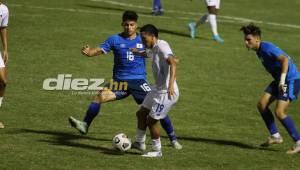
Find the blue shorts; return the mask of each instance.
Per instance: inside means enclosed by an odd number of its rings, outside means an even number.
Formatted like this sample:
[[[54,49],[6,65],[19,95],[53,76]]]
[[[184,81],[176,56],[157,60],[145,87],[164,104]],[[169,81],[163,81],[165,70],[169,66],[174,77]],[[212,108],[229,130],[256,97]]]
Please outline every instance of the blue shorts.
[[[116,95],[116,99],[119,100],[123,99],[129,96],[130,95],[132,95],[135,100],[137,104],[141,104],[145,98],[147,94],[147,93],[151,91],[151,89],[147,80],[143,79],[122,80],[120,80],[114,79],[113,82],[111,82],[107,83],[104,87],[108,88]]]
[[[281,100],[286,101],[290,100],[291,101],[296,100],[300,90],[300,79],[296,79],[296,80],[287,81],[286,83],[287,85],[287,89],[285,93],[281,94],[279,93],[278,88],[278,82],[274,81],[271,82],[269,86],[265,89],[265,92],[270,94],[275,97],[276,97],[277,100]]]

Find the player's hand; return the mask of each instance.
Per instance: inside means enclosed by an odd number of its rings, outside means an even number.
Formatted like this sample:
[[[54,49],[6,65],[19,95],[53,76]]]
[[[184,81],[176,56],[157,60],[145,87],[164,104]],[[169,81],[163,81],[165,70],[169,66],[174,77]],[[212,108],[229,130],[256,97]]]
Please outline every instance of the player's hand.
[[[282,85],[281,83],[278,88],[279,88],[279,93],[282,95],[287,92],[287,85],[285,84]]]
[[[167,92],[168,92],[168,96],[169,100],[171,100],[173,95],[175,94],[174,88],[172,84],[170,87],[169,85]]]
[[[135,55],[140,55],[140,51],[136,48],[129,48],[130,51]]]
[[[8,62],[8,54],[7,50],[4,50],[2,56],[5,66]]]
[[[90,51],[90,46],[88,45],[84,45],[86,46],[82,47],[81,53],[84,55],[89,56],[91,55],[89,55]]]
[[[130,51],[134,53],[138,53],[139,52],[137,48],[129,48]]]

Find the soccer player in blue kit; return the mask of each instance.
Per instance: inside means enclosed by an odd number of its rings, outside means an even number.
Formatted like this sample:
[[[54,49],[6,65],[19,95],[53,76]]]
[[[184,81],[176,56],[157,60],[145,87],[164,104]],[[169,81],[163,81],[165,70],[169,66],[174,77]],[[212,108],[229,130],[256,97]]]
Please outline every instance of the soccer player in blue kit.
[[[164,14],[164,12],[161,2],[161,0],[153,0],[153,3],[152,10],[151,14],[155,16],[159,16]]]
[[[83,121],[80,121],[71,116],[69,119],[70,124],[82,134],[86,134],[93,120],[98,114],[100,112],[101,104],[107,102],[124,99],[130,95],[132,95],[137,104],[141,104],[149,91],[152,91],[147,81],[145,67],[146,63],[144,58],[133,54],[129,49],[136,48],[142,51],[144,49],[140,35],[137,32],[137,25],[138,15],[133,11],[125,11],[123,14],[122,21],[123,33],[112,35],[98,47],[92,48],[87,45],[82,49],[82,54],[91,57],[108,53],[112,50],[114,54],[113,81],[113,85],[117,85],[126,82],[127,84],[127,89],[114,89],[105,88],[98,93],[93,99],[87,111]],[[182,149],[181,144],[177,140],[170,118],[168,117],[160,121],[160,123],[167,133],[173,147],[177,149]],[[109,84],[105,87],[111,87]]]
[[[275,101],[276,101],[275,115],[279,120],[285,128],[296,144],[286,152],[290,154],[300,153],[300,137],[294,124],[291,118],[287,115],[286,111],[288,107],[290,102],[296,100],[300,89],[300,74],[295,64],[291,58],[282,50],[270,42],[262,41],[261,38],[261,29],[253,24],[249,24],[249,25],[241,27],[240,31],[241,30],[244,34],[244,38],[246,47],[255,51],[258,57],[261,61],[266,70],[271,74],[274,79],[267,88],[266,88],[257,105],[257,107],[268,129],[271,136],[260,146],[266,147],[275,144],[279,144],[283,142],[283,140],[275,124],[274,118],[272,113],[268,106]]]

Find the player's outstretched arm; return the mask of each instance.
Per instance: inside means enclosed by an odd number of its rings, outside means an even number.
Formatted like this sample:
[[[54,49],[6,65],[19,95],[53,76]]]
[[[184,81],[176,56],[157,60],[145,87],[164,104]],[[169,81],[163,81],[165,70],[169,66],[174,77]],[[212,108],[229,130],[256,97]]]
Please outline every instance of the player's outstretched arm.
[[[136,48],[130,48],[129,50],[135,55],[142,56],[143,57],[147,57],[147,55],[145,51],[140,51]]]
[[[173,57],[168,57],[167,61],[170,66],[170,75],[169,84],[168,91],[169,97],[170,99],[173,94],[174,96],[174,85],[176,78],[176,66],[179,61],[175,56],[171,56]]]
[[[81,53],[84,55],[90,57],[97,56],[105,53],[98,47],[92,48],[88,45],[86,45],[82,48]]]

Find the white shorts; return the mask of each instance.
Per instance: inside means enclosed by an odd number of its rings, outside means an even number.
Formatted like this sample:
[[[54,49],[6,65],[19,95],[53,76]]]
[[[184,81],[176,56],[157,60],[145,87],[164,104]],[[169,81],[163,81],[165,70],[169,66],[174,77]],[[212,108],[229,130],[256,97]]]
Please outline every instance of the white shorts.
[[[206,7],[207,6],[214,6],[217,8],[215,9],[220,9],[220,0],[205,0]]]
[[[154,91],[149,92],[144,100],[142,104],[142,106],[150,110],[149,116],[156,120],[163,119],[167,116],[168,111],[170,110],[172,105],[173,105],[178,101],[179,95],[179,91],[175,91],[175,94],[172,96],[171,101],[168,97],[168,93],[161,93],[157,91],[153,90]]]
[[[1,53],[0,51],[0,68],[4,68],[5,66]]]

